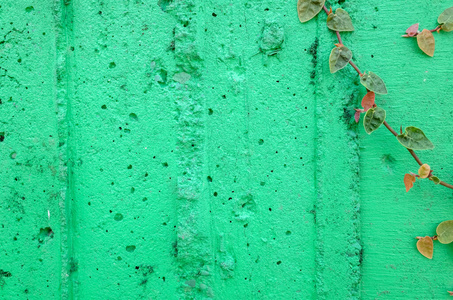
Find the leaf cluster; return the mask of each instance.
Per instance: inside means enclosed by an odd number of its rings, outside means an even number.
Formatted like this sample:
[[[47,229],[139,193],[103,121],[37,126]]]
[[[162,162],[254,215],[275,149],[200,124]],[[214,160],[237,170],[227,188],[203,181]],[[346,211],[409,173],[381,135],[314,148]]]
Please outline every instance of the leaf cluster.
[[[432,170],[428,164],[425,164],[421,165],[418,171],[418,175],[415,174],[411,172],[412,173],[405,174],[404,179],[404,183],[406,188],[406,192],[407,192],[413,187],[413,183],[415,182],[417,178],[421,179],[425,179],[427,178],[435,183],[436,185],[441,183],[441,180],[437,177],[432,175]]]
[[[433,237],[428,236],[422,237],[417,237],[418,241],[416,245],[419,252],[424,256],[430,259],[434,258],[433,257],[433,249],[434,245],[433,241],[436,240],[443,244],[449,244],[453,242],[453,220],[449,220],[441,223],[437,226],[436,233],[437,235]]]
[[[349,31],[354,31],[354,27],[351,19],[349,15],[344,9],[338,8],[333,14],[331,10],[328,14],[327,21],[327,27],[332,30],[340,32]],[[303,23],[308,21],[315,17],[323,8],[325,4],[326,0],[298,0],[297,8],[299,20]]]
[[[418,46],[423,52],[429,56],[433,57],[435,50],[435,40],[434,36],[432,32],[436,31],[439,32],[442,30],[446,32],[453,31],[453,6],[443,11],[439,16],[437,20],[439,24],[434,30],[423,29],[420,33],[419,28],[419,23],[414,24],[409,27],[406,31],[406,35],[403,35],[403,37],[416,37]]]

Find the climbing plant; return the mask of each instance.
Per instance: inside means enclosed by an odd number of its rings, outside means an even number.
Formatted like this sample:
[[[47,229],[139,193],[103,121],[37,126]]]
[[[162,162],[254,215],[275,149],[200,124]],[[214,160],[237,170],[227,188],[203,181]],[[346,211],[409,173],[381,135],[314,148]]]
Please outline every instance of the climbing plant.
[[[404,133],[401,127],[399,134],[386,122],[386,111],[375,103],[376,95],[383,95],[388,93],[385,83],[376,73],[370,71],[362,73],[352,60],[353,54],[351,50],[343,44],[340,32],[349,32],[355,30],[350,16],[343,8],[337,8],[333,13],[332,8],[328,9],[325,5],[326,0],[298,0],[297,7],[299,19],[302,23],[309,21],[323,10],[327,15],[327,27],[335,33],[338,40],[331,52],[329,59],[329,66],[331,74],[351,65],[360,77],[360,83],[365,87],[367,92],[361,103],[362,108],[355,110],[355,121],[359,122],[363,113],[363,125],[366,133],[370,134],[383,125],[393,134],[401,145],[406,148],[420,166],[417,174],[410,172],[404,175],[403,181],[407,192],[412,188],[417,179],[427,179],[438,185],[453,189],[453,185],[440,180],[428,164],[424,164],[415,153],[414,150],[432,150],[434,146],[421,129],[411,126],[405,128]],[[409,27],[403,37],[416,38],[419,47],[426,55],[433,56],[435,49],[435,41],[433,32],[447,31],[453,31],[453,6],[440,13],[438,20],[439,25],[431,30],[424,29],[420,32],[418,23]],[[421,254],[430,259],[433,255],[433,241],[437,240],[444,245],[453,242],[453,220],[442,222],[437,228],[437,236],[418,237],[417,248]]]

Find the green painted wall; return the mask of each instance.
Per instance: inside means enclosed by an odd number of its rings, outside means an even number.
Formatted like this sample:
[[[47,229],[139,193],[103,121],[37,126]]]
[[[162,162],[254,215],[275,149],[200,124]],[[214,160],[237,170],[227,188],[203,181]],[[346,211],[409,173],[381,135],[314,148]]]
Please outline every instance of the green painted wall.
[[[365,92],[352,68],[330,75],[327,59],[336,37],[326,29],[324,14],[303,25],[298,20],[295,1],[197,0],[46,0],[0,1],[0,171],[1,186],[0,201],[0,299],[449,299],[447,291],[453,289],[453,248],[436,244],[432,262],[417,253],[414,236],[434,234],[437,223],[451,218],[453,204],[451,191],[426,181],[419,183],[407,194],[402,183],[403,174],[418,168],[405,149],[383,128],[368,136],[352,116]],[[400,38],[408,26],[419,21],[424,29],[435,27],[438,14],[451,5],[439,0],[413,0],[411,9],[404,0],[330,2],[351,12],[356,32],[344,34],[344,41],[353,51],[355,61],[362,70],[376,71],[386,82],[390,94],[376,99],[388,112],[388,122],[395,127],[411,125],[422,127],[437,149],[419,154],[444,181],[452,181],[451,146],[453,142],[451,57],[453,34],[439,33],[435,58],[424,56],[414,40]]]

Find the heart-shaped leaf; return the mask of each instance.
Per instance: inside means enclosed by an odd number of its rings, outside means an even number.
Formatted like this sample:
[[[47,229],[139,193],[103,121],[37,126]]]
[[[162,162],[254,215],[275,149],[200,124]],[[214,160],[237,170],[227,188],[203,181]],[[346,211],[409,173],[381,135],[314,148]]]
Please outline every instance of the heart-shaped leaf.
[[[405,174],[404,179],[404,183],[406,188],[406,192],[407,192],[413,187],[413,183],[416,181],[416,177],[414,175],[410,174]]]
[[[427,138],[421,129],[411,126],[406,128],[404,133],[397,136],[398,141],[405,147],[409,149],[416,150],[429,150],[434,148],[434,146],[431,141]]]
[[[376,108],[370,108],[367,112],[364,118],[363,122],[365,130],[368,134],[370,134],[374,131],[380,127],[385,120],[386,114],[385,110],[379,107],[374,107]]]
[[[341,47],[336,47],[332,49],[329,60],[330,73],[334,73],[343,68],[347,65],[352,58],[352,53],[348,48],[344,46],[339,46]]]
[[[361,104],[365,111],[367,111],[375,105],[375,93],[371,91],[369,91],[364,97],[362,100]]]
[[[436,230],[437,236],[439,241],[443,244],[448,244],[452,242],[453,242],[453,220],[448,220],[450,221],[445,221],[439,224]]]
[[[429,165],[428,164],[424,164],[421,166],[420,167],[418,171],[418,175],[419,173],[420,178],[427,178],[429,175],[431,170]]]
[[[426,236],[418,240],[417,244],[417,248],[418,250],[421,254],[429,259],[432,259],[433,255],[433,241],[430,236]]]
[[[438,23],[441,24],[441,29],[447,32],[449,31],[453,31],[453,7],[451,7],[444,10],[444,11],[438,18]]]
[[[298,0],[297,7],[297,8],[299,19],[302,23],[310,20],[314,17],[320,12],[324,5],[326,0]]]
[[[362,85],[364,85],[367,89],[376,93],[377,94],[387,94],[387,90],[385,85],[383,81],[379,76],[372,72],[367,73],[364,73],[361,77],[360,81]]]
[[[436,185],[439,184],[440,184],[441,180],[437,177],[436,176],[432,176],[428,178],[436,184]]]
[[[416,35],[418,33],[419,23],[415,23],[417,24],[411,25],[406,31],[406,35],[407,33],[406,37],[412,37]]]
[[[352,23],[351,19],[348,13],[344,10],[340,8],[338,8],[335,13],[336,14],[331,13],[328,15],[327,20],[327,27],[332,30],[341,32],[346,31],[354,31],[354,27]]]
[[[417,35],[417,40],[419,48],[426,54],[429,56],[433,57],[435,49],[435,40],[433,35],[432,32],[426,29],[423,29],[423,31]]]

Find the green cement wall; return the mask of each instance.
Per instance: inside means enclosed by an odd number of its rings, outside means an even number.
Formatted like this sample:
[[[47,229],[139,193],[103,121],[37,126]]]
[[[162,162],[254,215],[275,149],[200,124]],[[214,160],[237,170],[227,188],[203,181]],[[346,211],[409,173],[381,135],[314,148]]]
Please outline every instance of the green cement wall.
[[[403,174],[418,168],[406,150],[383,128],[369,136],[353,120],[353,108],[358,107],[365,91],[351,67],[330,75],[328,57],[336,37],[326,29],[324,14],[305,24],[299,23],[295,1],[197,0],[0,0],[0,152],[1,187],[0,200],[0,299],[449,299],[447,290],[453,290],[453,247],[436,243],[432,262],[417,253],[415,235],[434,235],[437,223],[452,218],[452,191],[426,181],[417,183],[410,193],[404,193]],[[436,146],[435,151],[420,152],[421,159],[429,163],[441,179],[451,183],[453,134],[452,65],[453,33],[436,34],[437,48],[434,59],[422,54],[414,40],[400,38],[408,26],[419,21],[422,28],[435,28],[437,16],[452,3],[421,0],[408,1],[398,0],[343,1],[329,3],[350,12],[356,31],[344,34],[344,43],[353,50],[354,60],[362,70],[377,72],[385,81],[390,94],[377,97],[377,102],[388,111],[387,121],[394,126],[420,126]]]

